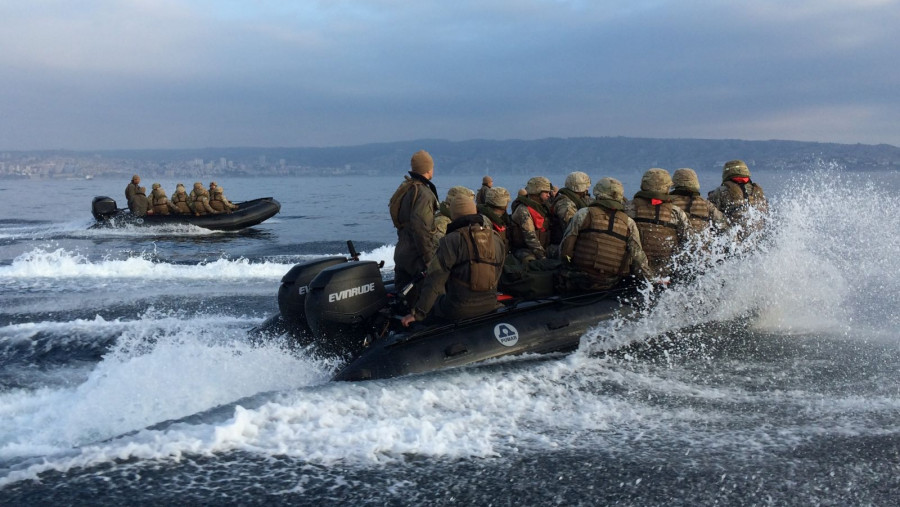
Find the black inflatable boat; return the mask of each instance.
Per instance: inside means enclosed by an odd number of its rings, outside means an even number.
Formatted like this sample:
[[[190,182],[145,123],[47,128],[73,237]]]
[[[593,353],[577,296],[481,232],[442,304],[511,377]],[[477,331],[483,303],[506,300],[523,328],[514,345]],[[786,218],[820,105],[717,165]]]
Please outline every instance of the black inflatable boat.
[[[120,209],[112,198],[104,196],[96,196],[92,202],[92,213],[99,225],[106,226],[139,225],[155,226],[174,224],[190,224],[213,230],[237,230],[256,225],[272,217],[280,211],[280,202],[270,197],[260,198],[248,201],[235,203],[240,207],[232,213],[213,214],[197,216],[191,215],[147,215],[143,217],[136,217],[127,209]]]
[[[522,300],[499,295],[498,299],[504,306],[491,313],[463,321],[436,323],[416,323],[407,328],[402,327],[399,319],[407,312],[397,297],[392,283],[384,283],[381,274],[382,263],[371,261],[354,261],[355,253],[349,258],[339,256],[322,258],[296,265],[283,277],[278,295],[279,313],[254,330],[256,335],[289,333],[302,346],[311,346],[314,352],[325,357],[338,357],[346,361],[334,376],[335,380],[381,379],[466,365],[500,357],[532,353],[539,354],[574,351],[578,346],[581,337],[587,330],[601,321],[630,314],[639,294],[632,288],[572,296],[556,296],[534,300]]]

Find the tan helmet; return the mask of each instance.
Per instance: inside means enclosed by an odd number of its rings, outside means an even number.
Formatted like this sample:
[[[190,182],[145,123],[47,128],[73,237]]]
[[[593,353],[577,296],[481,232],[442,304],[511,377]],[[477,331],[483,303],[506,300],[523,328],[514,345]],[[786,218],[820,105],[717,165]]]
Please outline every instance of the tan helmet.
[[[140,183],[141,178],[140,177],[139,175],[135,174],[134,174],[132,178],[132,182],[136,184]]]
[[[510,194],[504,187],[491,187],[485,191],[485,203],[490,206],[504,209],[508,206],[510,199]]]
[[[137,193],[146,195],[146,187],[141,186],[137,188]]]
[[[197,190],[202,189],[203,189],[203,185],[201,181],[200,183],[199,181],[194,183],[193,188]]]
[[[493,182],[492,178],[489,176],[484,176],[482,180],[482,185],[484,185],[491,186]]]
[[[538,176],[530,179],[528,181],[525,188],[527,195],[536,195],[543,191],[551,192],[551,183],[546,177]]]
[[[449,203],[450,212],[452,220],[465,216],[475,214],[478,212],[473,198],[462,195],[456,195]]]
[[[644,191],[667,193],[672,185],[672,180],[670,174],[665,169],[657,168],[652,168],[645,172],[641,181],[641,190]]]
[[[517,195],[520,196],[527,196],[528,193],[527,193],[526,189],[522,188],[521,188],[517,191]]]
[[[723,169],[722,182],[727,181],[734,177],[750,177],[750,172],[748,166],[741,160],[732,160],[725,163]]]
[[[214,187],[211,192],[213,194],[223,194],[224,192],[224,188],[219,186]]]
[[[698,178],[695,171],[689,168],[680,168],[675,171],[672,177],[673,185],[676,188],[684,189],[700,193],[700,186]]]
[[[185,190],[184,184],[179,182],[176,186],[176,191],[184,192]]]
[[[567,176],[565,180],[565,187],[577,193],[580,193],[589,191],[591,186],[591,179],[586,173],[579,171],[574,171]]]
[[[411,159],[411,168],[412,172],[422,175],[426,174],[434,168],[434,161],[430,154],[424,150],[420,150],[413,155]]]
[[[453,186],[448,190],[446,198],[446,202],[450,203],[454,197],[459,196],[464,196],[474,200],[475,193],[470,189],[464,186]]]
[[[623,203],[625,199],[624,194],[624,188],[622,184],[619,180],[609,177],[604,177],[599,180],[593,189],[594,196],[596,200],[604,199],[608,199]]]
[[[151,187],[153,190],[157,189],[161,187],[160,183],[153,183]]]

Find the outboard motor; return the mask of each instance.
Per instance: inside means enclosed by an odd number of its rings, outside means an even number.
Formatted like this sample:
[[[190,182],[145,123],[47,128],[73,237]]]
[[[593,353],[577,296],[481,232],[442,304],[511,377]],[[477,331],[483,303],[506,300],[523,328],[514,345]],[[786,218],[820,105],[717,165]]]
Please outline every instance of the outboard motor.
[[[347,262],[347,258],[342,256],[336,256],[316,259],[295,265],[282,278],[277,298],[280,315],[287,330],[296,338],[302,342],[311,342],[312,333],[307,322],[305,304],[309,283],[325,268]]]
[[[310,282],[305,304],[306,318],[315,338],[315,342],[320,353],[331,356],[348,357],[361,350],[380,310],[387,306],[388,300],[378,263],[371,261],[361,261],[332,266],[324,269]]]
[[[106,221],[113,217],[118,210],[117,205],[115,200],[106,196],[95,196],[92,202],[92,214],[97,221]]]

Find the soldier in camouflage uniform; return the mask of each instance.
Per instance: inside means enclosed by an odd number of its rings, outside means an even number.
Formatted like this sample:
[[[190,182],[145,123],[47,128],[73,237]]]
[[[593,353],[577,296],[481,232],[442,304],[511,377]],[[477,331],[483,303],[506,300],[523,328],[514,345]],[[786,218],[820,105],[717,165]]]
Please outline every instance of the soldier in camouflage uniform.
[[[171,211],[173,214],[178,212],[177,208],[170,202],[166,195],[166,193],[159,183],[153,183],[150,200],[154,214],[161,215],[169,215]]]
[[[510,222],[510,250],[516,258],[524,262],[528,262],[547,258],[550,245],[550,212],[548,205],[551,189],[551,183],[546,177],[532,177],[528,182],[525,189],[527,195],[518,197],[513,205],[514,209]]]
[[[491,187],[492,189],[493,181],[490,176],[484,176],[482,181],[482,185],[478,191],[475,199],[476,205],[481,205],[486,203],[486,193]]]
[[[171,196],[170,201],[176,209],[175,214],[191,214],[192,211],[188,203],[189,202],[189,198],[184,186],[182,183],[177,183],[176,190]]]
[[[688,218],[692,228],[696,232],[700,232],[711,226],[716,230],[724,230],[727,226],[725,218],[721,211],[700,195],[700,185],[696,172],[689,168],[682,168],[675,171],[672,178],[673,182],[673,188],[670,192],[672,203],[684,211]]]
[[[740,238],[761,227],[761,223],[755,219],[768,212],[768,204],[761,186],[751,181],[749,168],[742,160],[733,160],[725,163],[723,168],[722,185],[708,193],[709,201],[719,209],[725,216],[730,226],[738,226],[742,228]]]
[[[389,208],[392,220],[397,232],[398,239],[394,252],[394,261],[395,285],[399,291],[424,272],[434,256],[436,246],[435,235],[434,215],[438,208],[437,190],[431,181],[434,174],[434,162],[430,154],[424,150],[420,150],[411,157],[409,173],[390,199]],[[418,291],[421,286],[420,279],[408,293],[406,298],[407,302],[415,302],[418,298]]]
[[[650,266],[657,275],[665,277],[670,274],[670,260],[677,250],[688,238],[691,230],[688,218],[684,212],[672,203],[672,196],[667,194],[673,182],[667,170],[654,168],[647,171],[642,177],[641,190],[634,195],[634,199],[626,206],[626,212],[635,222],[639,230],[643,249]]]
[[[499,306],[496,299],[498,284],[506,254],[505,242],[477,211],[475,203],[469,196],[455,196],[449,203],[453,220],[447,229],[447,233],[439,242],[437,250],[429,265],[420,296],[412,307],[412,311],[402,319],[403,326],[407,326],[414,321],[423,321],[430,312],[438,318],[454,321],[474,317],[492,311]]]
[[[434,217],[435,233],[434,237],[436,242],[446,234],[446,230],[451,221],[451,216],[449,204],[456,196],[464,196],[471,199],[475,197],[475,193],[471,190],[463,186],[453,186],[448,191],[445,200],[439,203],[439,208]]]
[[[210,206],[209,201],[209,193],[200,182],[196,182],[190,196],[191,201],[190,201],[192,210],[195,216],[200,216],[208,214],[218,214],[220,213]]]
[[[211,192],[211,195],[209,201],[210,207],[219,212],[225,212],[230,213],[239,208],[238,206],[230,202],[224,195],[224,188],[216,185]]]
[[[569,174],[566,178],[564,186],[551,201],[551,244],[557,245],[561,243],[563,234],[569,222],[578,210],[587,206],[590,202],[589,192],[591,185],[590,177],[585,173],[578,170]]]
[[[129,204],[129,208],[134,216],[139,217],[143,217],[149,214],[153,214],[153,210],[149,200],[146,196],[146,188],[139,186],[134,193]]]
[[[493,228],[498,232],[507,246],[509,244],[508,233],[510,221],[510,216],[507,212],[507,207],[510,200],[509,192],[504,187],[491,187],[485,194],[485,204],[477,204],[477,211],[489,219]]]
[[[139,185],[141,180],[140,175],[134,174],[130,182],[126,187],[125,191],[126,201],[126,205],[130,206],[131,201],[133,196],[136,192],[140,185]]]
[[[595,199],[588,206],[577,211],[567,227],[561,246],[560,257],[563,262],[561,277],[568,292],[579,292],[611,289],[630,275],[650,278],[654,276],[641,245],[640,231],[634,221],[624,213],[624,189],[620,182],[612,178],[602,178],[594,187]]]

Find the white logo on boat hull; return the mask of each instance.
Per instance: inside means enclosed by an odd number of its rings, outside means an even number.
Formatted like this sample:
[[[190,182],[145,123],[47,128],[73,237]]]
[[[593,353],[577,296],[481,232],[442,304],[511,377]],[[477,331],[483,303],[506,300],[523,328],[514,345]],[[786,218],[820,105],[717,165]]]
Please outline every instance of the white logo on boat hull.
[[[519,334],[515,327],[506,323],[498,323],[494,329],[494,337],[503,345],[509,347],[514,346],[518,342]]]

